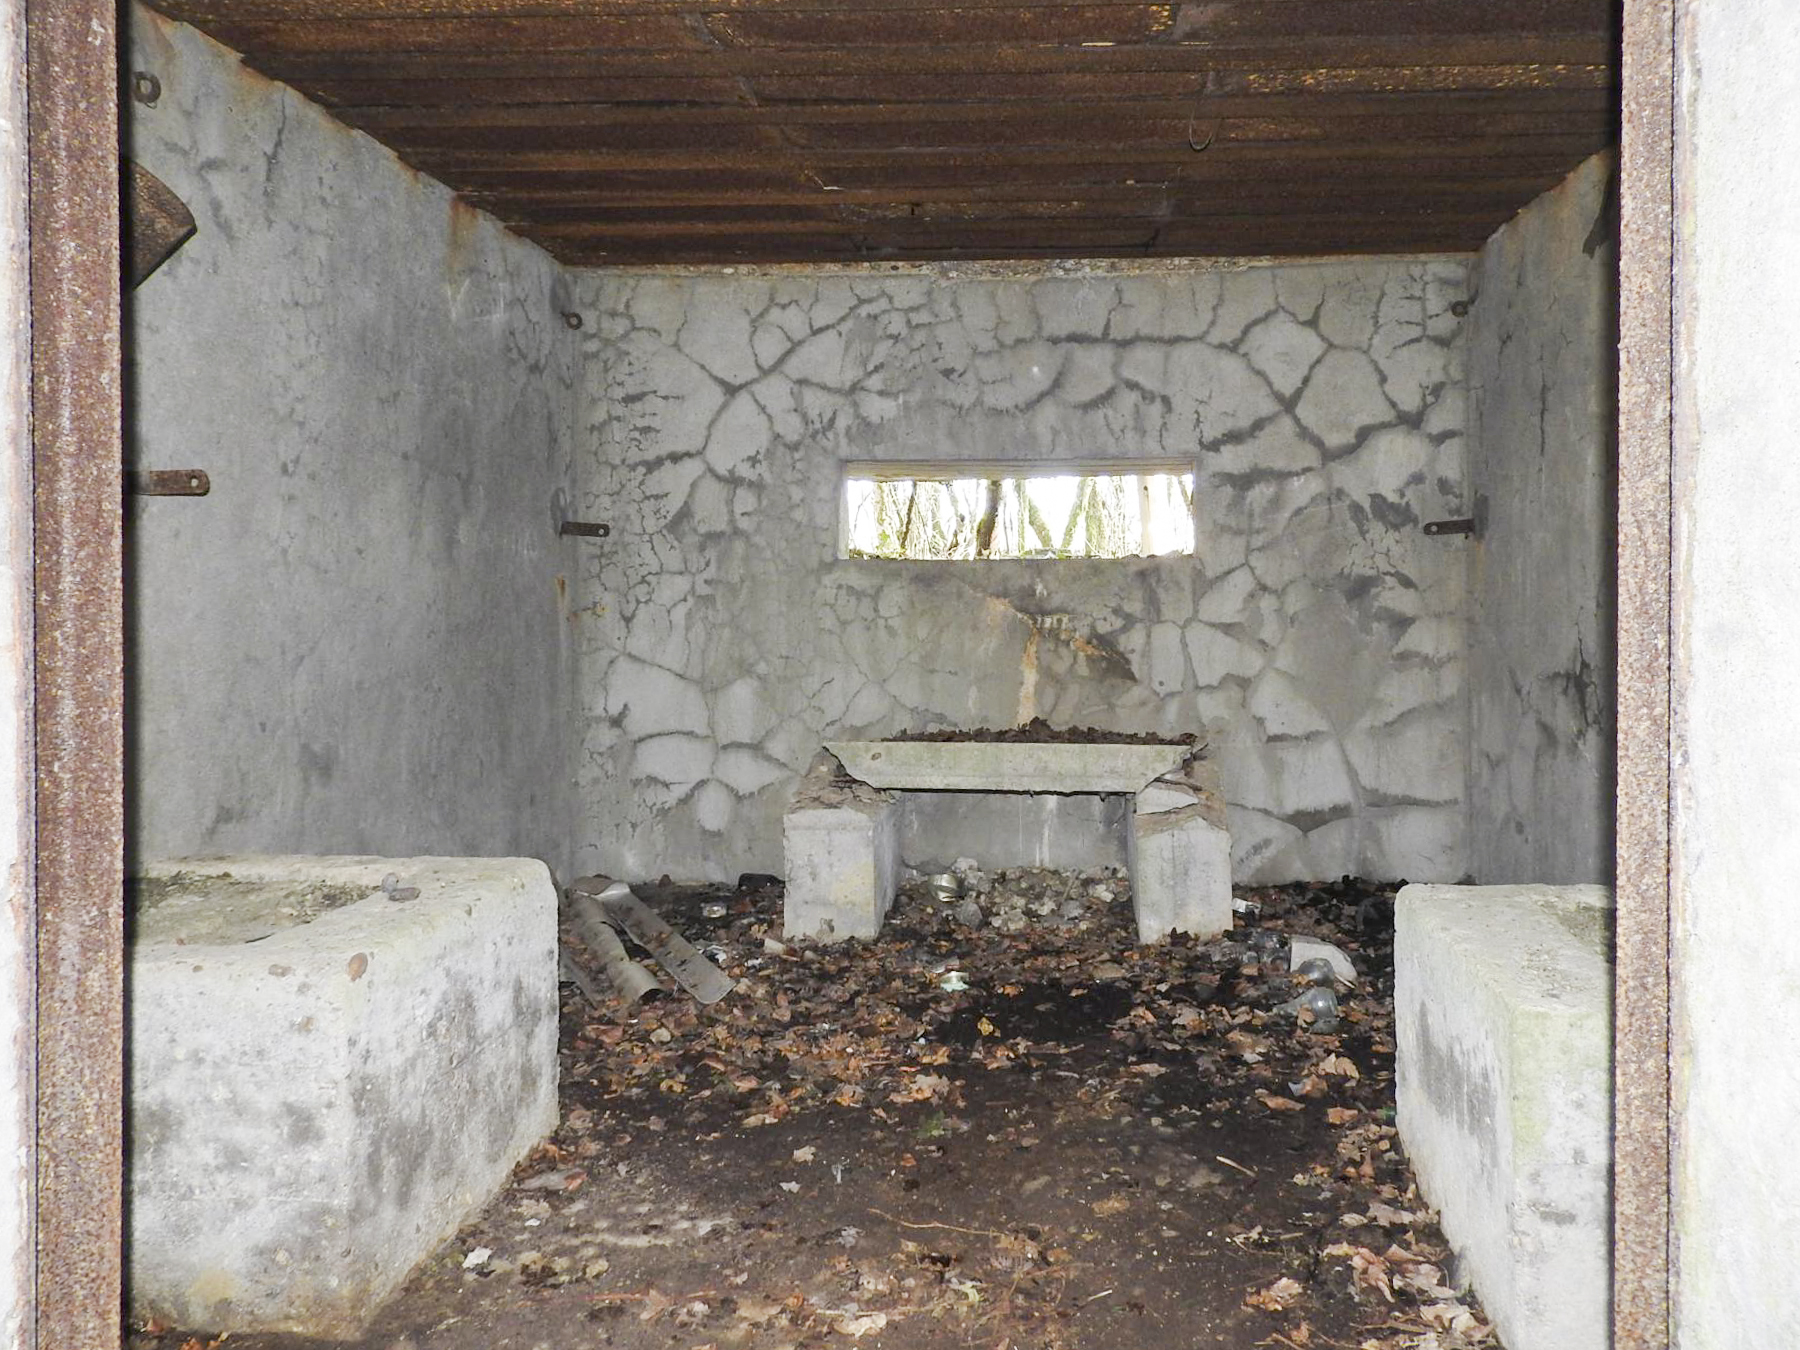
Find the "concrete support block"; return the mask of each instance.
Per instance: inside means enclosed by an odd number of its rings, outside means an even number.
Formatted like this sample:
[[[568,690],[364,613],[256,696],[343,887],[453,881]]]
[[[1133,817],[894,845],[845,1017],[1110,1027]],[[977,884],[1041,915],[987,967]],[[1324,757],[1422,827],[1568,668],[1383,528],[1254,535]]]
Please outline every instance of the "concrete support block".
[[[1167,778],[1151,783],[1138,795],[1128,840],[1128,856],[1139,942],[1157,942],[1176,931],[1210,937],[1232,927],[1230,834],[1225,826],[1223,804],[1214,788],[1186,780]]]
[[[150,864],[139,884],[130,974],[129,1306],[133,1314],[212,1333],[288,1332],[351,1339],[414,1267],[487,1200],[557,1119],[557,895],[545,865],[526,859],[227,857]],[[387,873],[398,876],[398,901],[380,888]]]
[[[1396,939],[1397,1125],[1425,1196],[1440,1212],[1444,1231],[1462,1257],[1485,1308],[1509,1350],[1604,1350],[1609,1344],[1610,1231],[1611,895],[1602,887],[1412,885],[1398,894]]]
[[[784,817],[785,890],[782,933],[785,937],[830,940],[875,938],[897,891],[901,868],[900,806],[895,795],[861,787],[834,804],[799,805]]]

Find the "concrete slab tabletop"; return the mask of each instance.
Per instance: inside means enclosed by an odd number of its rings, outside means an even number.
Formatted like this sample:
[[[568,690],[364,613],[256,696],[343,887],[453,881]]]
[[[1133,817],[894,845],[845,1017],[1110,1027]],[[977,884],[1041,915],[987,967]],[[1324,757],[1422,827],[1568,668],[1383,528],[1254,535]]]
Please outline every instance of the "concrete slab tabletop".
[[[839,741],[824,745],[853,777],[877,788],[910,790],[1057,793],[1135,793],[1163,775],[1179,769],[1194,749],[1185,745],[890,741]]]

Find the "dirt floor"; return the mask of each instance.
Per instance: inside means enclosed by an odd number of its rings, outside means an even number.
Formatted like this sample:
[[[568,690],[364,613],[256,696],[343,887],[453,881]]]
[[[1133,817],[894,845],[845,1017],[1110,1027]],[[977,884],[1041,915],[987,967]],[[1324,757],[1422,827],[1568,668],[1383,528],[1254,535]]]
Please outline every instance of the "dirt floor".
[[[577,1346],[703,1350],[870,1346],[881,1350],[1322,1347],[1441,1350],[1493,1344],[1477,1307],[1456,1295],[1447,1245],[1418,1200],[1393,1128],[1391,889],[1354,882],[1241,891],[1243,927],[1218,941],[1135,947],[1127,883],[1115,875],[1025,871],[988,876],[965,867],[956,883],[909,884],[878,942],[805,949],[779,943],[780,888],[639,886],[636,892],[741,981],[731,996],[704,1010],[681,994],[633,1009],[594,1005],[564,985],[562,1126],[488,1209],[426,1262],[358,1344],[368,1350],[556,1350]],[[1329,1031],[1284,1005],[1314,987],[1288,971],[1289,934],[1320,936],[1351,954],[1361,978],[1335,985],[1341,1020]],[[134,1329],[132,1350],[205,1350],[216,1338],[165,1328]],[[286,1350],[314,1344],[293,1338],[231,1336],[233,1350]]]

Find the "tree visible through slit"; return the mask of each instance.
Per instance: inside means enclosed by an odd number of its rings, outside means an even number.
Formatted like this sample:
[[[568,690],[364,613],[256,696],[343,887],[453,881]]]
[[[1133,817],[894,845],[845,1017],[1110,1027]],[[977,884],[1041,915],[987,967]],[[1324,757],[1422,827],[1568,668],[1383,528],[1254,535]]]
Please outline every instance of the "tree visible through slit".
[[[964,477],[847,475],[845,557],[905,560],[971,560],[1147,557],[1191,555],[1194,549],[1192,473],[1182,472],[1125,472],[1046,475],[974,475],[959,465]]]

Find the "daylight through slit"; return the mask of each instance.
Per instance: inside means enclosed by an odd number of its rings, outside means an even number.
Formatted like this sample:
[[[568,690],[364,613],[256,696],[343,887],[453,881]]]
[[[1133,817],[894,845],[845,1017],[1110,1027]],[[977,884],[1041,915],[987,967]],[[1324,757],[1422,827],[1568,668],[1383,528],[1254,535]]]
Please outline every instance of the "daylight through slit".
[[[919,473],[901,477],[851,470],[844,479],[845,557],[907,560],[1110,558],[1193,555],[1195,547],[1193,471],[1189,470],[1027,475],[958,466],[942,475]]]

